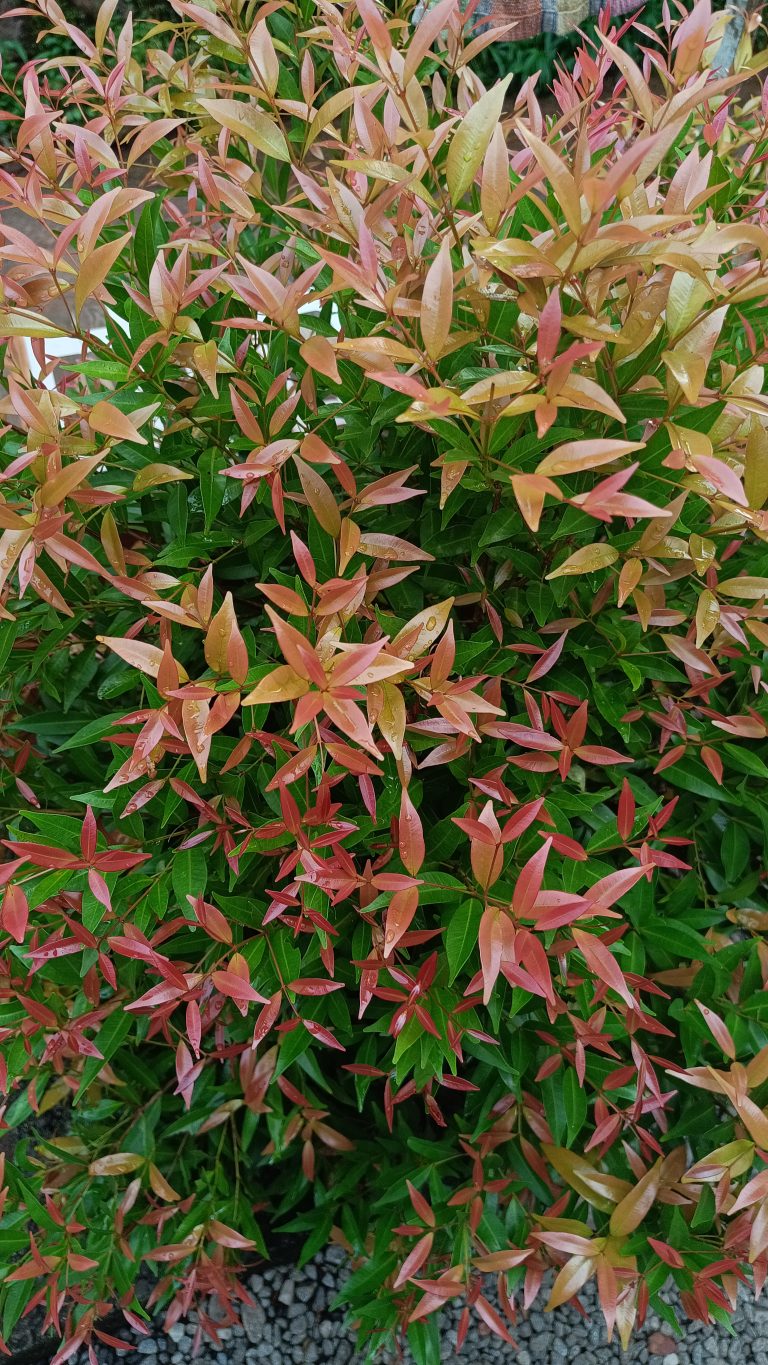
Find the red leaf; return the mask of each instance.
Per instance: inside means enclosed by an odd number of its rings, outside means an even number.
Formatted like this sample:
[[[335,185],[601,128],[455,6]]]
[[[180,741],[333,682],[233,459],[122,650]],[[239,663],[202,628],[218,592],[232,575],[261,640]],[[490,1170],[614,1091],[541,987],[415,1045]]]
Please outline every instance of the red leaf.
[[[428,1233],[419,1239],[403,1263],[394,1282],[393,1288],[397,1289],[415,1275],[425,1263],[430,1253],[433,1242],[433,1233]]]
[[[530,671],[526,680],[526,685],[538,680],[552,669],[562,653],[568,633],[566,630],[541,656]]]
[[[552,837],[548,837],[542,845],[520,871],[513,894],[512,907],[515,913],[523,918],[528,917],[534,908],[540,890],[547,861],[552,843]]]
[[[277,991],[265,1004],[258,1016],[255,1024],[252,1042],[252,1047],[256,1048],[269,1032],[279,1016],[282,1000],[281,992]]]
[[[435,1216],[429,1204],[423,1195],[407,1180],[406,1182],[410,1199],[415,1212],[429,1227],[435,1227]]]
[[[309,1033],[320,1042],[336,1050],[345,1051],[343,1045],[338,1042],[331,1030],[321,1025],[314,1020],[304,1019],[302,1022]]]
[[[109,889],[103,876],[95,868],[89,868],[87,878],[89,887],[96,900],[100,902],[109,912],[112,908]]]
[[[29,912],[26,897],[21,887],[12,883],[6,886],[0,910],[0,921],[4,930],[19,944],[24,941],[27,925]]]
[[[631,1008],[636,1004],[627,983],[614,957],[596,937],[576,928],[572,931],[574,939],[591,972],[620,995]]]
[[[52,869],[76,869],[83,866],[83,860],[63,849],[34,842],[14,842],[3,840],[4,845],[9,848],[14,855],[43,868]]]
[[[80,844],[83,859],[87,862],[91,862],[96,852],[97,838],[97,827],[92,808],[88,805],[81,829]]]
[[[634,827],[635,811],[635,799],[627,778],[624,778],[618,805],[617,826],[620,838],[626,842],[631,836]]]
[[[288,982],[286,988],[299,995],[306,996],[323,996],[340,989],[343,989],[344,983],[320,978],[305,978]]]

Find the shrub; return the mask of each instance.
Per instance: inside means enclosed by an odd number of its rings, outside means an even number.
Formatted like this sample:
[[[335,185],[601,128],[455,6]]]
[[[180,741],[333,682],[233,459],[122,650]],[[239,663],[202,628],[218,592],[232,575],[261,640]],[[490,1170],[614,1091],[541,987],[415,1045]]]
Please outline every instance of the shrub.
[[[674,1324],[664,1292],[671,1279],[692,1317],[726,1320],[740,1283],[763,1284],[768,1246],[768,907],[765,894],[768,407],[764,394],[766,96],[754,81],[707,74],[714,25],[705,3],[643,44],[642,70],[604,32],[557,84],[558,113],[546,122],[531,90],[505,108],[503,83],[485,91],[469,62],[480,47],[445,0],[411,32],[405,11],[385,21],[375,4],[202,5],[180,0],[142,68],[132,57],[130,25],[113,34],[108,1],[90,38],[46,0],[39,7],[75,50],[58,91],[32,66],[2,171],[4,364],[0,656],[3,660],[2,1064],[7,1128],[24,1130],[3,1175],[2,1334],[36,1306],[62,1341],[56,1362],[110,1335],[98,1322],[113,1303],[136,1330],[157,1305],[168,1323],[197,1306],[202,1330],[237,1307],[237,1268],[276,1226],[302,1235],[306,1258],[331,1237],[355,1258],[346,1298],[370,1351],[404,1329],[418,1362],[437,1361],[439,1309],[455,1298],[503,1338],[553,1268],[552,1308],[596,1278],[607,1327],[624,1341],[650,1308]]]

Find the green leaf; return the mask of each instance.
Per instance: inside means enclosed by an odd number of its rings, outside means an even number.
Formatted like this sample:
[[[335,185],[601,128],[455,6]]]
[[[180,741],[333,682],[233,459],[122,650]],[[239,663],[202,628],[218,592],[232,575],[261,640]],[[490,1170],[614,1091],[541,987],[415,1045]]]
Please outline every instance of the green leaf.
[[[205,517],[205,531],[210,529],[223,503],[227,480],[220,472],[226,462],[221,452],[213,448],[203,452],[198,462],[199,482]]]
[[[139,280],[146,290],[148,286],[150,273],[158,257],[160,245],[167,241],[167,232],[161,219],[162,200],[159,196],[155,196],[143,205],[136,227],[134,242],[134,252]]]
[[[657,917],[652,921],[639,926],[639,932],[644,942],[648,944],[655,950],[654,956],[660,953],[663,957],[690,959],[704,959],[707,955],[707,943],[701,934],[686,924],[678,920]]]
[[[727,741],[722,746],[731,763],[725,765],[727,773],[729,767],[734,767],[741,772],[758,777],[764,780],[768,778],[768,765],[751,749],[745,745],[738,745]]]
[[[732,885],[738,881],[747,868],[750,860],[750,840],[743,827],[731,820],[726,827],[721,844],[721,852],[723,867],[727,877]]]
[[[588,1108],[587,1092],[579,1080],[575,1068],[568,1066],[562,1078],[563,1099],[565,1108],[567,1128],[567,1147],[572,1147],[587,1118]],[[555,1073],[554,1080],[558,1079],[560,1073]]]
[[[207,882],[208,860],[204,847],[199,845],[192,848],[179,850],[173,858],[171,873],[171,878],[177,909],[186,914],[189,910],[187,896],[192,895],[196,897],[205,893]]]
[[[19,626],[17,620],[0,622],[0,669],[4,666],[10,654],[17,636]]]
[[[105,1020],[94,1039],[95,1043],[101,1054],[100,1058],[87,1058],[84,1065],[79,1086],[73,1102],[75,1105],[79,1104],[85,1092],[105,1064],[111,1060],[128,1037],[134,1025],[132,1017],[118,1006]]]
[[[449,983],[453,982],[478,942],[479,927],[482,916],[482,906],[478,900],[467,900],[455,909],[449,921],[444,940],[449,969]]]
[[[301,953],[299,949],[294,943],[291,935],[287,929],[280,928],[275,931],[274,926],[269,926],[269,947],[283,984],[296,979],[301,975]]]
[[[420,1320],[410,1324],[407,1331],[408,1343],[416,1365],[440,1365],[441,1358],[440,1341],[440,1335],[437,1317],[433,1315],[429,1318]]]
[[[115,712],[88,722],[80,728],[68,739],[54,750],[54,753],[61,753],[67,750],[88,746],[95,743],[116,730],[123,713]]]

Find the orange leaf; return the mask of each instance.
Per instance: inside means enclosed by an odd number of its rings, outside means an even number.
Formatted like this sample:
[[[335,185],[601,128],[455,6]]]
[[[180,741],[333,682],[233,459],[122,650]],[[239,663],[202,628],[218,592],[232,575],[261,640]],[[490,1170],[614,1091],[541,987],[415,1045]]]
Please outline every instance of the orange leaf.
[[[163,651],[156,647],[141,641],[119,637],[97,636],[99,642],[106,645],[123,659],[134,667],[156,678],[163,660]]]
[[[400,856],[407,871],[413,876],[417,874],[423,862],[425,854],[425,845],[421,821],[407,791],[403,789],[401,795],[398,835]]]
[[[610,1218],[610,1231],[613,1236],[624,1237],[634,1231],[645,1218],[655,1202],[660,1185],[662,1158],[659,1158],[615,1208]]]
[[[55,475],[44,483],[40,492],[40,500],[43,507],[57,506],[78,487],[99,465],[104,463],[105,451],[79,459],[66,466]]]
[[[336,384],[341,383],[334,348],[328,339],[318,335],[314,335],[303,342],[300,348],[300,353],[306,364]]]
[[[144,445],[148,443],[131,419],[113,404],[105,400],[100,400],[87,411],[87,420],[93,430],[119,440],[125,440]],[[154,404],[133,414],[139,421],[146,421],[159,405]]]
[[[433,359],[438,359],[443,352],[450,333],[453,308],[453,273],[448,239],[445,237],[435,258],[428,269],[422,291],[420,316],[422,336],[427,354]]]
[[[209,704],[206,700],[186,699],[182,703],[182,722],[185,736],[202,782],[207,781],[207,767],[212,738],[207,726],[210,710]]]
[[[179,1193],[175,1191],[154,1163],[150,1163],[149,1168],[149,1182],[152,1189],[158,1196],[167,1202],[177,1202],[181,1197]]]
[[[695,1002],[714,1038],[724,1053],[731,1061],[736,1059],[736,1047],[731,1034],[724,1022],[717,1013],[698,1000]]]
[[[409,886],[394,893],[387,909],[385,931],[384,954],[387,958],[409,927],[418,907],[418,886]]]
[[[125,246],[133,239],[133,233],[129,231],[113,241],[106,242],[95,248],[81,264],[74,290],[75,314],[79,316],[85,302],[103,283],[109,272],[115,264]]]
[[[341,528],[341,516],[332,492],[328,484],[317,471],[298,456],[294,455],[294,462],[298,472],[304,494],[310,507],[322,529],[334,538],[338,538]]]
[[[221,607],[211,620],[204,641],[204,654],[209,667],[216,673],[229,673],[236,682],[243,683],[248,671],[248,661],[247,650],[237,623],[231,591],[227,593]]]
[[[567,1302],[576,1295],[595,1273],[597,1268],[596,1254],[590,1257],[579,1255],[571,1257],[561,1269],[554,1282],[549,1299],[544,1310],[549,1312]]]

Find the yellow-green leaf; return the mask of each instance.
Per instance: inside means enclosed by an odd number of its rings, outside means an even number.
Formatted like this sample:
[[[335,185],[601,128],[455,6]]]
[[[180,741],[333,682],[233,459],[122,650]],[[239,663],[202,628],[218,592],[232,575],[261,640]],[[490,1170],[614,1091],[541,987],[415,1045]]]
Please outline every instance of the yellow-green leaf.
[[[423,654],[439,636],[447,624],[454,599],[450,597],[431,607],[427,607],[418,613],[407,622],[391,642],[392,652],[411,661]]]
[[[19,336],[29,338],[55,339],[65,337],[68,333],[39,315],[21,310],[13,309],[0,313],[0,338],[5,338]]]
[[[245,101],[230,99],[199,99],[199,104],[215,121],[266,155],[282,161],[290,161],[290,152],[284,135],[273,119]]]
[[[743,483],[750,509],[761,509],[768,498],[768,432],[759,417],[753,415],[746,445],[746,457]]]
[[[620,440],[593,439],[568,442],[551,451],[537,466],[536,473],[540,475],[566,475],[586,470],[592,470],[626,455],[644,448],[644,443]]]
[[[622,1200],[631,1189],[629,1182],[598,1170],[585,1159],[566,1149],[543,1143],[542,1151],[547,1160],[568,1184],[583,1198],[595,1207],[605,1212],[612,1212],[614,1206]]]
[[[768,578],[762,578],[747,576],[743,576],[728,579],[718,585],[718,591],[725,596],[748,600],[758,600],[768,594]]]
[[[619,557],[618,551],[612,546],[607,544],[593,544],[579,549],[561,564],[558,568],[546,575],[546,579],[550,580],[563,576],[573,576],[592,572],[609,567],[617,561]]]
[[[119,1153],[112,1153],[93,1161],[89,1167],[89,1174],[97,1176],[116,1176],[133,1172],[143,1164],[144,1159],[141,1155],[130,1152],[123,1152]]]
[[[512,78],[511,72],[501,82],[485,93],[469,111],[460,124],[451,142],[446,163],[446,173],[451,202],[458,204],[473,182],[482,162],[489,143],[502,112],[506,90]]]
[[[193,479],[193,475],[174,466],[161,463],[150,463],[137,472],[133,481],[133,491],[141,492],[156,486],[171,482]]]
[[[718,623],[720,614],[719,604],[714,594],[708,589],[704,589],[700,595],[698,601],[695,620],[697,629],[696,642],[696,648],[699,650],[715,629]]]

